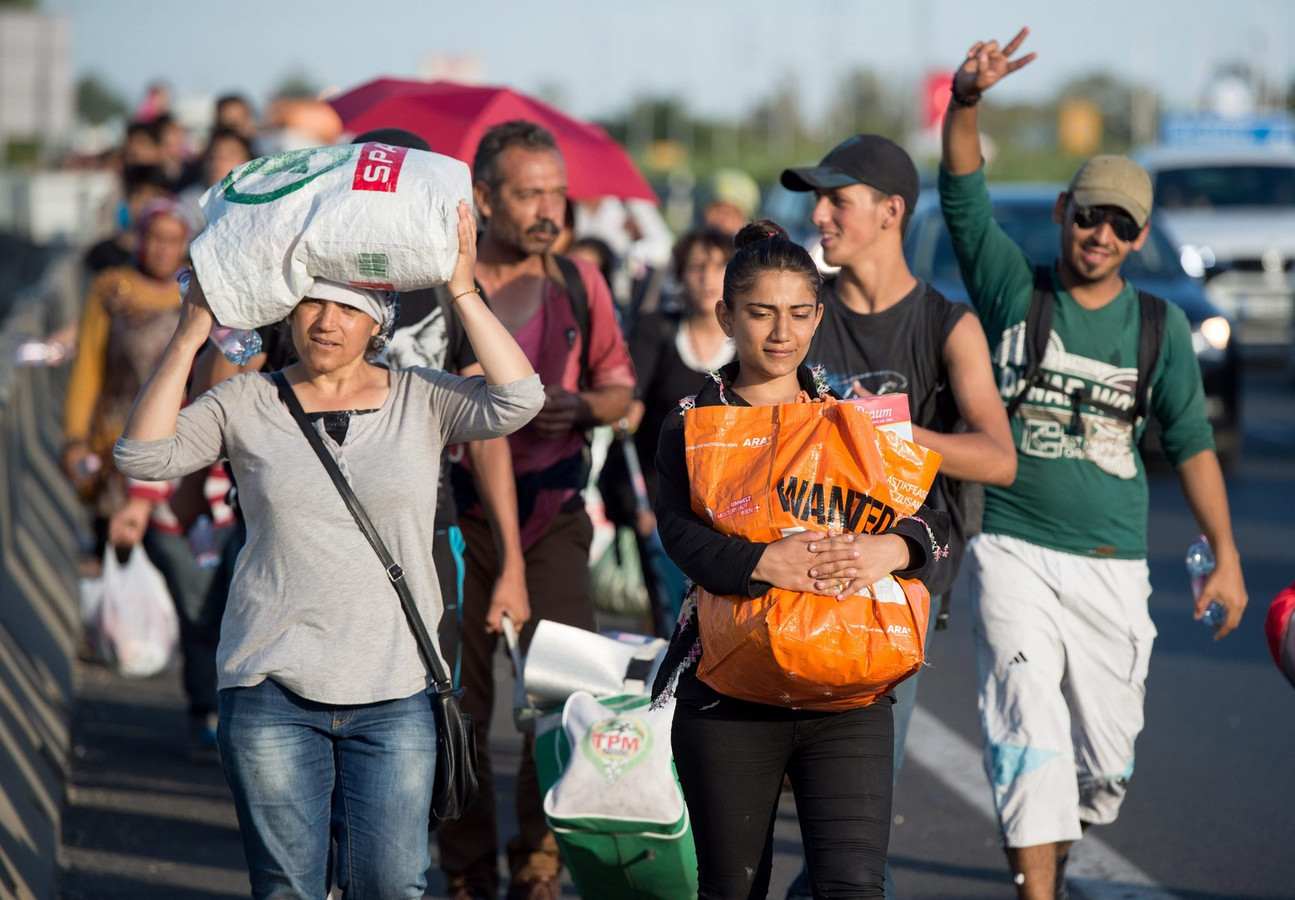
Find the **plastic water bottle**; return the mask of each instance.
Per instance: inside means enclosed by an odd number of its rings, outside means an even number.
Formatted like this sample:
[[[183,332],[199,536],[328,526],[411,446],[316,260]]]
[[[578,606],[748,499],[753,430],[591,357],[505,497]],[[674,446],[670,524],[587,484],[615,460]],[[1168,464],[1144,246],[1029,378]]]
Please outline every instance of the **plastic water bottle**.
[[[1215,557],[1205,536],[1199,534],[1188,548],[1185,561],[1194,597],[1198,598],[1206,580],[1215,567]],[[1202,616],[1201,622],[1216,628],[1222,625],[1226,614],[1224,607],[1217,601],[1211,601]]]
[[[210,516],[204,513],[198,516],[189,530],[188,539],[191,553],[197,566],[204,569],[211,569],[217,567],[220,563],[220,555],[217,550],[216,531],[214,524]]]
[[[233,364],[241,366],[248,364],[262,350],[262,340],[260,334],[252,329],[236,329],[213,323],[210,333],[210,339],[216,344],[227,359]],[[192,273],[188,267],[183,267],[176,272],[176,277],[182,299],[187,297],[191,281]]]
[[[210,333],[210,338],[220,349],[223,354],[232,364],[242,366],[247,364],[262,351],[262,338],[256,330],[248,329],[236,329],[214,324]]]

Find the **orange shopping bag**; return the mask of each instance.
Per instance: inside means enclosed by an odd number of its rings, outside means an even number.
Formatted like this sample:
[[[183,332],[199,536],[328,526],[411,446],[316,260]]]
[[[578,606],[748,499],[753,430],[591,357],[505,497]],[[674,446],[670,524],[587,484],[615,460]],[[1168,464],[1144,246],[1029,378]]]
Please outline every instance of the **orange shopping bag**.
[[[940,454],[873,427],[867,412],[853,404],[830,401],[754,407],[698,407],[685,412],[685,441],[693,510],[721,533],[769,543],[800,530],[877,533],[920,506],[939,467]],[[724,694],[746,700],[805,709],[842,710],[868,705],[918,669],[923,659],[930,595],[919,581],[889,577],[842,602],[833,597],[774,588],[759,598],[716,596],[698,587],[697,604],[703,651],[697,677]]]

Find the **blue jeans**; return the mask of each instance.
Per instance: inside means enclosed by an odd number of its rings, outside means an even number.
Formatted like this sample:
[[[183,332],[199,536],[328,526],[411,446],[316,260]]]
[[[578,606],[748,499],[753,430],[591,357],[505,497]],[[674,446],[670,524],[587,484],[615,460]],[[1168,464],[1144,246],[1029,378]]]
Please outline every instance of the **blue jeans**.
[[[323,898],[330,885],[330,837],[337,838],[336,878],[348,900],[423,897],[429,864],[429,815],[436,761],[436,729],[431,700],[425,692],[399,700],[356,706],[337,706],[308,701],[269,679],[253,687],[220,690],[219,742],[222,764],[234,797],[254,898]]]

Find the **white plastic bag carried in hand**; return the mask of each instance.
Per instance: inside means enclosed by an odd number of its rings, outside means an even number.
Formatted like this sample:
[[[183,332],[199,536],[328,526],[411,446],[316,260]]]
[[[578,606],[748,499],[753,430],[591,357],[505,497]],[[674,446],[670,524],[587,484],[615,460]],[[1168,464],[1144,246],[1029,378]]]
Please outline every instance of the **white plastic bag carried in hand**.
[[[102,653],[123,675],[147,678],[164,670],[175,655],[178,644],[178,618],[164,578],[148,558],[144,548],[134,545],[125,564],[120,563],[112,546],[106,547],[103,564],[102,598],[98,610],[98,639]]]
[[[404,291],[431,287],[449,281],[457,253],[457,204],[462,199],[472,200],[470,172],[463,162],[436,153],[372,142],[292,151],[253,160],[237,168],[203,195],[201,203],[208,225],[190,246],[194,267],[215,318],[223,326],[254,329],[283,319],[320,279],[374,289]]]

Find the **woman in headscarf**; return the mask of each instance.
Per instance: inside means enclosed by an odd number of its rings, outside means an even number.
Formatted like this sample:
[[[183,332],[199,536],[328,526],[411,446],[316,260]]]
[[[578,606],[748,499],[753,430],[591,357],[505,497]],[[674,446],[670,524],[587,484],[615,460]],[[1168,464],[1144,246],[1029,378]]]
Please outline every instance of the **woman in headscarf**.
[[[436,727],[430,676],[386,571],[268,375],[253,371],[226,379],[180,410],[188,371],[213,322],[196,274],[173,336],[136,404],[116,449],[119,467],[139,478],[172,478],[228,458],[246,520],[247,538],[236,562],[218,650],[221,760],[234,795],[254,897],[325,897],[332,868],[346,897],[421,898],[429,863],[428,818],[436,764]],[[288,317],[299,360],[281,372],[398,564],[428,631],[435,634],[443,608],[431,552],[441,451],[446,443],[480,440],[512,432],[533,418],[545,400],[538,377],[513,338],[488,309],[474,285],[475,226],[466,200],[459,206],[459,256],[448,288],[484,374],[471,379],[423,368],[388,369],[375,361],[395,319],[393,295],[319,280]]]
[[[100,551],[114,516],[119,516],[126,504],[126,480],[112,465],[111,452],[125,422],[128,411],[149,372],[154,368],[179,318],[181,299],[175,275],[187,260],[193,225],[185,208],[172,198],[159,198],[146,203],[138,215],[136,249],[132,265],[108,269],[92,282],[83,308],[64,411],[63,469],[93,510]]]

